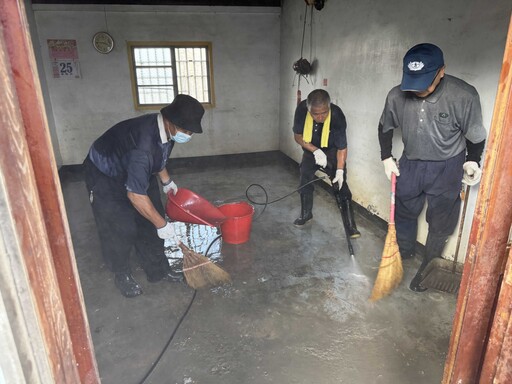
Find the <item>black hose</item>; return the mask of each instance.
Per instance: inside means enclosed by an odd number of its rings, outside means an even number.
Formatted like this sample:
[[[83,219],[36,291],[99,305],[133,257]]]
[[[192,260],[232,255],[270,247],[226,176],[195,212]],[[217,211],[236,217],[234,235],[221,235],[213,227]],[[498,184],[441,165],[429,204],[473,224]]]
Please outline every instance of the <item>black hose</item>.
[[[268,201],[268,196],[267,192],[264,187],[259,184],[252,184],[248,186],[245,193],[247,200],[253,204],[258,205],[262,205],[264,206],[261,212],[252,220],[255,220],[261,216],[265,210],[268,205],[280,201],[289,196],[300,190],[306,186],[314,182],[327,178],[329,176],[322,176],[311,181],[307,183],[285,195],[272,201]],[[252,200],[249,196],[249,190],[253,187],[258,187],[262,190],[265,195],[265,202],[259,202]],[[347,244],[349,251],[349,255],[354,258],[355,254],[347,225],[343,221],[343,225],[345,232]]]
[[[193,295],[185,311],[179,320],[169,339],[159,355],[148,371],[143,378],[138,384],[143,384],[151,374],[156,367],[166,351],[173,339],[183,321],[187,315],[195,299],[197,292],[195,289]]]
[[[138,384],[143,384],[148,378],[156,367],[166,351],[173,339],[180,326],[187,315],[195,299],[197,292],[195,289],[193,295],[185,311],[178,322],[169,339],[162,350],[160,354],[150,368],[143,378]],[[208,257],[208,253],[210,249],[215,242],[223,236],[219,235],[211,242],[206,250],[205,257]]]
[[[288,197],[297,192],[308,185],[321,180],[328,178],[328,176],[323,176],[315,179],[307,183],[285,195],[274,200],[268,202],[268,196],[267,192],[263,186],[259,184],[255,183],[248,186],[245,193],[246,197],[248,201],[255,205],[262,205],[264,206],[262,210],[254,220],[255,220],[262,215],[268,205],[275,203],[284,199]],[[265,202],[259,202],[252,200],[249,196],[249,190],[253,187],[258,187],[262,190],[265,195]]]

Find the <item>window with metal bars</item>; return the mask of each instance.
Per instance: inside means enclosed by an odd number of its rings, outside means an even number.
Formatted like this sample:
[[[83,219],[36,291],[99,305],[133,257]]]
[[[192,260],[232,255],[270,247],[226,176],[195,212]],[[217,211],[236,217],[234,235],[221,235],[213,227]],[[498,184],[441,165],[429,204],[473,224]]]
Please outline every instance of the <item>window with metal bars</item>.
[[[175,96],[179,94],[186,94],[192,96],[205,105],[213,106],[211,43],[206,42],[200,43],[154,43],[128,42],[132,83],[135,105],[137,109],[158,109],[172,102]]]

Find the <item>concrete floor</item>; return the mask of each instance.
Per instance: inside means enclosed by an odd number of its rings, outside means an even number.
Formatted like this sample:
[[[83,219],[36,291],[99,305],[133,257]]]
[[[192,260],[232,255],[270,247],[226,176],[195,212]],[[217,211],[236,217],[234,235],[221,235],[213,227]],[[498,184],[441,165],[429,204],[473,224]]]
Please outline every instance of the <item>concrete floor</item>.
[[[419,264],[419,257],[404,262],[404,281],[392,295],[374,304],[368,302],[383,248],[386,226],[379,220],[359,210],[356,217],[362,237],[353,242],[356,258],[350,258],[334,199],[325,188],[316,188],[312,223],[302,230],[291,225],[299,212],[299,199],[296,194],[268,207],[253,223],[250,241],[241,245],[222,244],[222,267],[230,273],[233,280],[231,285],[195,292],[185,284],[162,282],[150,284],[132,256],[134,276],[144,288],[144,295],[133,299],[124,298],[114,286],[113,279],[102,260],[94,221],[80,171],[68,170],[61,172],[62,185],[89,322],[102,384],[140,383],[165,348],[190,303],[190,308],[155,368],[144,383],[215,384],[268,383],[333,384],[345,383],[358,384],[437,383],[441,381],[456,300],[454,295],[431,291],[420,294],[409,291],[407,287]],[[248,185],[257,182],[267,189],[270,200],[285,195],[298,186],[298,166],[277,151],[264,154],[170,161],[176,184],[194,191],[212,202],[242,198]],[[262,210],[257,206],[256,215]]]

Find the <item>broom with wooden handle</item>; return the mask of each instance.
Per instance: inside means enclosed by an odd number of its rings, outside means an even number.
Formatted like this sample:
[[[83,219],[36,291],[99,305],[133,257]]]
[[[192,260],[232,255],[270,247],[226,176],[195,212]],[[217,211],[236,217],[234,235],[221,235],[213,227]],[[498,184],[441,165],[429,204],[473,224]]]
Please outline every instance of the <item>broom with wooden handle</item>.
[[[225,271],[214,263],[208,258],[190,249],[182,243],[180,241],[179,246],[183,253],[183,271],[187,284],[194,289],[197,289],[225,284],[231,281],[230,275]]]
[[[403,275],[403,269],[401,257],[396,237],[396,232],[394,219],[395,211],[395,201],[396,179],[396,175],[392,172],[391,187],[391,200],[390,217],[388,227],[388,231],[376,280],[371,294],[370,301],[376,301],[388,295],[398,286],[402,279]]]

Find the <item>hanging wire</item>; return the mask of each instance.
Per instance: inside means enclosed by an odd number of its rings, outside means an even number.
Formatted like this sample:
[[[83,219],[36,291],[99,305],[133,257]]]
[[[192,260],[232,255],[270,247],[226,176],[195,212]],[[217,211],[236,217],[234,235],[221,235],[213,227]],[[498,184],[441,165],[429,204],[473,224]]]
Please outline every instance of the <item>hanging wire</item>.
[[[305,38],[305,34],[307,21],[308,8],[309,6],[307,2],[306,1],[305,8],[304,16],[303,29],[301,44],[300,59],[303,59],[303,54]],[[301,77],[305,77],[304,78],[309,85],[309,82],[306,76],[300,73],[296,73],[297,76],[298,74],[298,87],[297,104],[299,104],[299,100],[300,84]],[[310,38],[310,62],[311,60],[311,55],[312,49],[311,44],[311,35]],[[311,21],[313,12],[311,8],[310,17],[310,19]],[[310,26],[312,24],[310,20]]]
[[[108,34],[108,26],[107,15],[106,8],[104,5],[104,17],[105,21],[106,31]]]
[[[312,63],[312,58],[313,40],[313,11],[311,8],[310,17],[310,55],[309,60],[310,58],[310,63]]]
[[[300,58],[304,57],[303,56],[303,49],[305,37],[305,33],[307,16],[308,6],[307,2],[306,2],[304,18],[303,29],[302,39],[301,46],[301,51]]]

